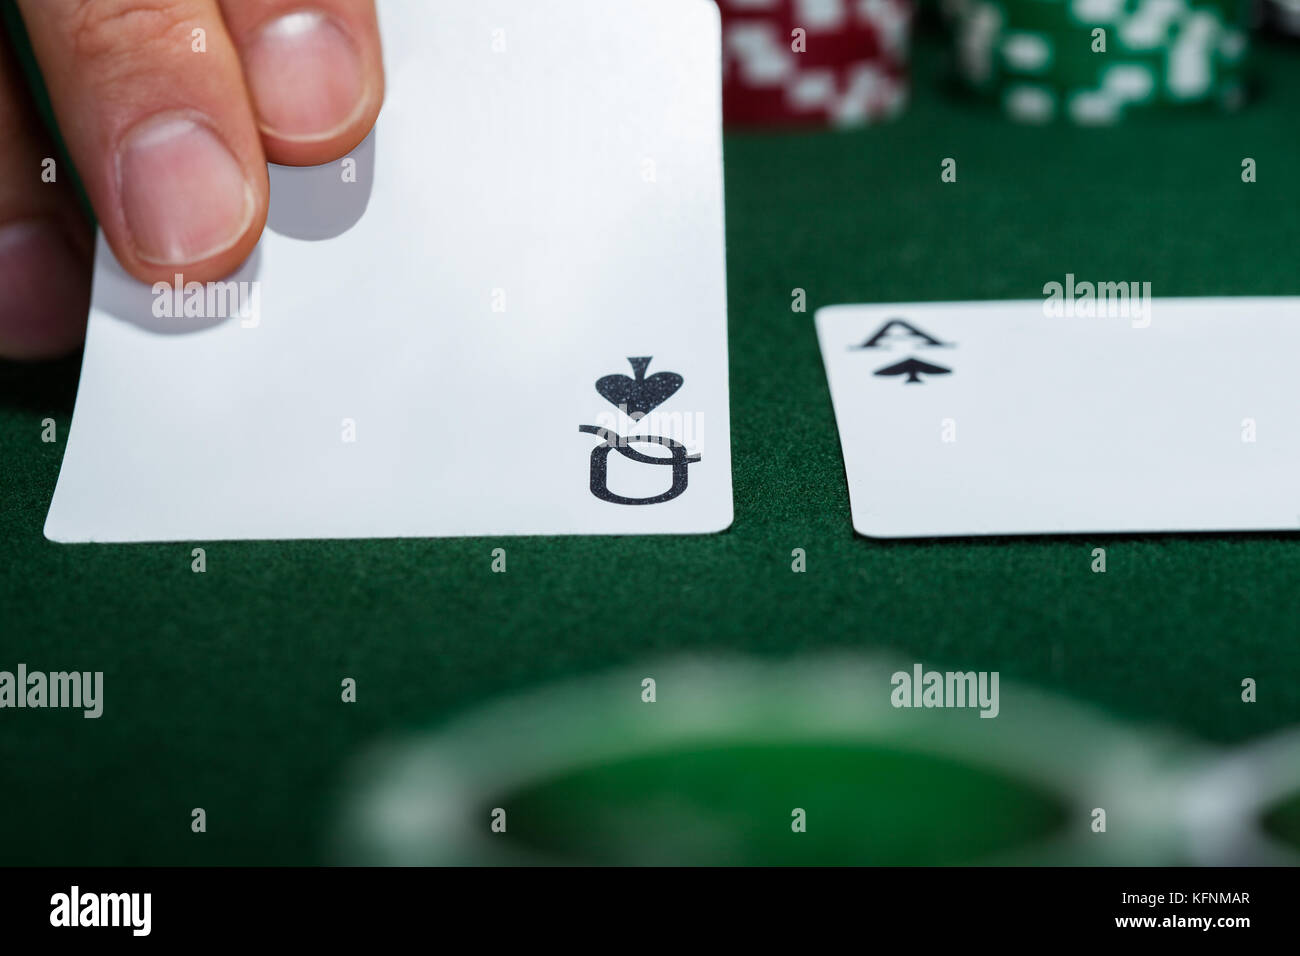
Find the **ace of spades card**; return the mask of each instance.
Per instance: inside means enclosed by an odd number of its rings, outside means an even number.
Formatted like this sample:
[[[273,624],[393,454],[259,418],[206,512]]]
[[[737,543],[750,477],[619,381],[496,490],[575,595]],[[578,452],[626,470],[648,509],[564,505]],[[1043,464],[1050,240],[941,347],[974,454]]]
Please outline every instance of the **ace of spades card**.
[[[269,224],[256,251],[225,291],[246,293],[233,315],[206,314],[183,279],[152,288],[127,277],[100,236],[83,371],[66,453],[46,526],[46,537],[63,542],[544,534],[704,533],[724,530],[732,521],[723,226],[719,15],[707,0],[478,0],[474,4],[402,3],[380,9],[388,92],[376,129],[345,162],[309,169],[272,168]]]
[[[820,308],[815,318],[845,460],[853,527],[869,537],[905,538],[989,535],[1293,530],[1300,526],[1296,457],[1300,442],[1294,371],[1300,298],[1290,297],[1151,298],[1134,314],[1057,317],[1046,312],[1043,300],[842,305]]]

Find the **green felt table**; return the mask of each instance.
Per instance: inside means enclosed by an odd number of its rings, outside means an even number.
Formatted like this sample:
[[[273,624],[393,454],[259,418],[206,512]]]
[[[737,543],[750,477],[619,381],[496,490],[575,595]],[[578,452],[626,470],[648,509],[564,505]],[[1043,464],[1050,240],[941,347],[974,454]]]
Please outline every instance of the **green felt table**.
[[[1018,127],[947,92],[940,44],[926,39],[917,50],[917,89],[909,112],[893,125],[842,133],[731,132],[725,141],[735,501],[734,527],[716,536],[323,541],[59,546],[41,536],[71,417],[80,360],[0,367],[0,668],[103,670],[106,690],[102,719],[55,711],[0,711],[0,863],[117,864],[313,863],[323,860],[341,768],[366,744],[387,734],[430,726],[505,693],[683,652],[778,657],[825,650],[884,651],[931,666],[985,670],[1096,709],[1135,728],[1159,728],[1230,749],[1300,722],[1300,542],[1296,534],[1107,536],[884,542],[854,536],[836,427],[812,322],[813,308],[836,303],[1039,297],[1043,283],[1071,272],[1082,277],[1150,281],[1156,296],[1261,295],[1300,293],[1300,45],[1262,45],[1257,100],[1239,115],[1155,113],[1136,124],[1103,129]],[[190,808],[206,808],[208,833],[191,833]],[[207,547],[207,573],[191,573],[192,546]],[[341,678],[357,679],[357,703],[340,703]],[[958,183],[939,181],[943,158],[958,160]],[[493,548],[508,549],[508,573],[491,573]],[[1092,548],[1107,548],[1107,573],[1090,572]],[[1241,702],[1242,678],[1258,680],[1258,702]],[[1242,158],[1257,160],[1258,182],[1241,182]],[[59,442],[41,442],[43,418],[57,420]],[[808,313],[791,312],[793,289],[807,290]],[[793,548],[806,549],[807,573],[791,573]],[[1276,814],[1298,839],[1295,806]]]

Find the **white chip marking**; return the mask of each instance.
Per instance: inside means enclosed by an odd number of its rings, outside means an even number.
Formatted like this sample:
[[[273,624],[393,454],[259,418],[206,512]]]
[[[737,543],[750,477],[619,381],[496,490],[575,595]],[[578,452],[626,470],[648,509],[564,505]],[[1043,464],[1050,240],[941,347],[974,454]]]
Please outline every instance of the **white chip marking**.
[[[1166,84],[1171,96],[1180,99],[1194,99],[1203,97],[1210,93],[1212,84],[1211,52],[1219,22],[1215,15],[1204,11],[1191,14],[1186,20],[1168,54]]]
[[[779,37],[775,28],[771,24],[749,23],[737,23],[728,30],[726,37],[727,50],[738,63],[744,82],[754,86],[775,86],[783,84],[795,71],[791,49]]]
[[[1009,116],[1021,122],[1032,123],[1045,123],[1051,120],[1056,110],[1056,97],[1050,89],[1035,85],[1017,84],[1008,87],[1005,92],[1004,107]]]
[[[796,26],[806,28],[809,32],[841,29],[845,23],[847,14],[844,0],[796,0],[794,11]]]
[[[1003,58],[1009,67],[1029,72],[1038,72],[1045,69],[1051,62],[1051,46],[1046,38],[1037,34],[1024,32],[1012,32],[1006,34],[1002,40],[1001,51]]]
[[[972,3],[968,14],[959,25],[958,54],[964,75],[975,85],[985,84],[993,77],[993,53],[997,37],[1002,28],[1003,16],[1002,11],[990,3]]]
[[[833,103],[835,96],[835,78],[832,71],[823,69],[809,69],[801,72],[787,87],[787,97],[790,103],[800,109],[816,109],[827,108]]]
[[[1081,125],[1109,125],[1118,121],[1124,100],[1106,90],[1076,93],[1072,96],[1068,105],[1068,110],[1071,120]]]
[[[1087,24],[1116,22],[1121,16],[1124,8],[1124,0],[1071,0],[1070,7],[1070,12],[1078,22]]]
[[[1142,65],[1116,65],[1105,72],[1103,83],[1104,88],[1111,95],[1127,102],[1138,102],[1148,100],[1155,93],[1155,81],[1151,71]]]
[[[861,64],[850,70],[846,91],[831,108],[830,117],[833,124],[843,126],[860,124],[870,118],[873,104],[883,93],[883,75],[879,69],[871,64]]]
[[[856,16],[861,23],[875,27],[882,49],[887,55],[903,60],[907,57],[911,22],[909,7],[894,0],[856,0]]]
[[[1142,0],[1135,13],[1120,23],[1118,30],[1122,43],[1134,50],[1149,50],[1163,48],[1169,41],[1171,27],[1188,13],[1188,7],[1185,0]]]

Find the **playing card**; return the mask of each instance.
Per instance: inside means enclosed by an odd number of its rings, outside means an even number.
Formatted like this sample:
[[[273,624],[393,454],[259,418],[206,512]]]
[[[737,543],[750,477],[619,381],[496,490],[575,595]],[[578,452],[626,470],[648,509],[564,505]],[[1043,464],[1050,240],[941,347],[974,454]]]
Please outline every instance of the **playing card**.
[[[716,6],[705,0],[478,0],[471,4],[386,3],[380,13],[388,82],[386,105],[370,138],[344,161],[310,169],[272,168],[269,225],[253,257],[226,283],[145,285],[128,278],[100,237],[84,363],[69,442],[45,531],[56,542],[719,531],[732,522],[720,114],[720,31]]]
[[[1300,349],[1300,298],[1149,299],[1124,310],[1062,308],[1059,292],[1048,300],[832,306],[818,311],[816,321],[846,464],[854,529],[865,535],[884,538],[1039,533],[1267,530],[1300,528],[1300,416],[1296,415],[1295,356]]]

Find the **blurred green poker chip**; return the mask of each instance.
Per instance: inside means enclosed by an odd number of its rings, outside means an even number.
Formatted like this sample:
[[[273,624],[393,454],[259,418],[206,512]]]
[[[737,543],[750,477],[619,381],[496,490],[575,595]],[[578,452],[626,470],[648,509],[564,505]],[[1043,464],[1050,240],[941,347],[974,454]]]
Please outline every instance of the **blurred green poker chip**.
[[[1205,865],[1300,865],[1300,729],[1292,729],[1232,751],[1191,772],[1179,789],[1184,794],[1182,813],[1193,841],[1193,861]]]
[[[574,681],[493,703],[439,730],[380,745],[355,764],[334,846],[340,863],[385,865],[578,864],[1145,864],[1187,863],[1190,840],[1174,786],[1182,769],[1206,760],[1206,752],[1171,735],[1129,728],[1059,699],[1003,682],[999,716],[986,720],[974,709],[895,708],[890,702],[891,675],[913,665],[876,659],[838,657],[788,661],[686,660]],[[642,679],[656,680],[657,701],[642,702]],[[1096,808],[1106,811],[1107,832],[1093,832]],[[805,832],[792,829],[797,810],[806,814]]]
[[[1110,125],[1153,108],[1196,106],[1232,110],[1242,106],[1246,98],[1245,72],[1249,50],[1247,5],[1237,0],[948,0],[947,12],[954,31],[956,72],[966,86],[980,96],[997,103],[1010,118],[1023,122],[1040,123],[1063,120],[1082,125]]]

